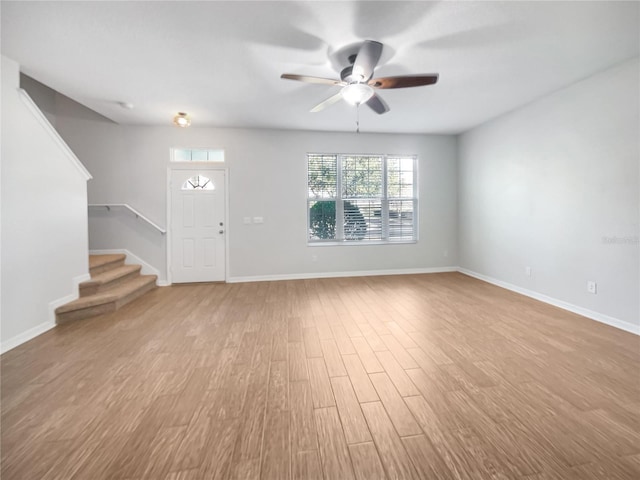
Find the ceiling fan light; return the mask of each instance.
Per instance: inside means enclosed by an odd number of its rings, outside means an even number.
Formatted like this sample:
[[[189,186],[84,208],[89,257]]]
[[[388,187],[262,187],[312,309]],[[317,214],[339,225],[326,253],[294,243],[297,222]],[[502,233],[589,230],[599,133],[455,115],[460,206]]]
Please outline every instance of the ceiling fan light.
[[[355,83],[344,86],[340,93],[346,102],[352,105],[359,105],[369,100],[373,95],[374,91],[369,85],[362,83]]]
[[[184,128],[189,127],[191,124],[191,120],[187,113],[182,112],[178,112],[178,113],[173,119],[173,123],[178,126]]]

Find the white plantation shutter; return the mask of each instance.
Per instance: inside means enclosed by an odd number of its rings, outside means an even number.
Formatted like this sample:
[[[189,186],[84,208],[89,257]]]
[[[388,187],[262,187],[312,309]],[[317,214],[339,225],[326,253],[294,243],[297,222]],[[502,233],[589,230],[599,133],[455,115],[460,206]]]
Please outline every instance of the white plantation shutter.
[[[331,241],[336,241],[336,215],[338,183],[337,174],[337,155],[308,154],[308,161],[308,238],[310,242]]]
[[[413,242],[417,240],[417,158],[412,156],[326,154],[307,154],[308,166],[308,240],[310,244],[323,242],[352,244],[359,243],[376,243]]]
[[[337,155],[324,155],[308,154],[308,178],[309,198],[319,199],[324,198],[335,198],[337,191]]]
[[[388,156],[387,161],[387,181],[388,219],[388,241],[409,241],[417,239],[417,219],[416,215],[417,209],[417,176],[416,167],[417,161],[415,157]]]

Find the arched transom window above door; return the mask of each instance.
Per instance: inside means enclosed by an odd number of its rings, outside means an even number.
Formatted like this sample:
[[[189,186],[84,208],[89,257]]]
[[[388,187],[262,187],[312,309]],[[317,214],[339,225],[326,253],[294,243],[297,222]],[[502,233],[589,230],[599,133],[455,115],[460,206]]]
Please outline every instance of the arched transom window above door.
[[[184,182],[181,188],[183,190],[214,190],[215,188],[214,184],[208,177],[201,175],[195,175]]]

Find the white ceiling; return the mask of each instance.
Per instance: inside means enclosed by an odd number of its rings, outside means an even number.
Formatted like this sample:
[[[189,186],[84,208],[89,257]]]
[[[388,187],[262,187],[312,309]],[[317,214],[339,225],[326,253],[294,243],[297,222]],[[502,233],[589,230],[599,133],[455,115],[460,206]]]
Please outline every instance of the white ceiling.
[[[404,2],[354,1],[338,2],[310,1],[262,2],[13,2],[1,1],[2,53],[20,63],[23,72],[119,123],[167,125],[177,110],[191,113],[194,126],[251,127],[343,131],[355,130],[356,109],[341,102],[320,113],[308,113],[311,107],[337,91],[335,87],[305,84],[278,78],[283,72],[336,77],[342,65],[337,65],[343,48],[367,38],[380,41],[386,46],[375,76],[399,75],[411,73],[440,73],[438,85],[380,92],[392,110],[380,117],[365,107],[360,110],[361,131],[388,132],[458,133],[639,54],[639,4],[635,2]],[[117,102],[134,103],[134,110],[122,109]]]

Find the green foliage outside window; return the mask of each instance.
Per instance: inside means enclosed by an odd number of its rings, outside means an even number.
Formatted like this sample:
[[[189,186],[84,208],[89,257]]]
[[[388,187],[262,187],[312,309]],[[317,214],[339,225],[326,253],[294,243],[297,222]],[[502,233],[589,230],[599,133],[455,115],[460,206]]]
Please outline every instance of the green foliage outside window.
[[[336,205],[336,201],[318,201],[310,208],[310,227],[312,236],[319,239],[335,239]],[[361,240],[366,237],[367,225],[364,217],[358,206],[346,201],[343,203],[344,215],[344,236],[346,240]]]
[[[309,242],[338,241],[375,242],[388,243],[398,241],[416,241],[417,231],[414,213],[417,204],[416,191],[416,158],[412,156],[390,155],[322,154],[308,153],[307,158],[309,224],[307,237]]]

